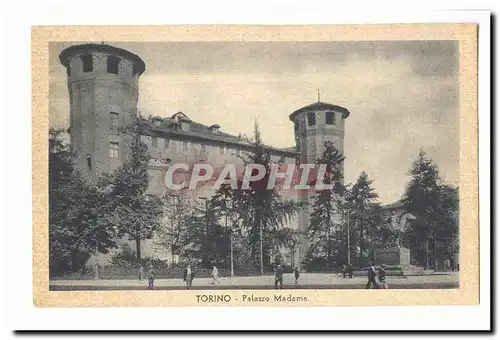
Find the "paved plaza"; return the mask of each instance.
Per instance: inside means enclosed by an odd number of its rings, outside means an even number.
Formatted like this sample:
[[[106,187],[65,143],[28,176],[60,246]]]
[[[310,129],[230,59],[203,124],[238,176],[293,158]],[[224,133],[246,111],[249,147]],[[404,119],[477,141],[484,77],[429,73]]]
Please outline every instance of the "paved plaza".
[[[284,274],[283,289],[363,289],[367,281],[367,277],[355,277],[350,279],[325,273],[302,273],[296,285],[292,274]],[[147,280],[129,280],[62,280],[50,281],[50,290],[138,290],[147,289]],[[194,278],[192,289],[196,290],[229,289],[274,289],[274,276],[270,275],[259,276],[237,277],[221,277],[219,283],[212,284],[212,278]],[[388,277],[387,282],[390,289],[429,289],[458,288],[459,284],[458,273],[448,273],[423,276],[395,277]],[[182,279],[155,279],[155,290],[178,290],[186,288]]]

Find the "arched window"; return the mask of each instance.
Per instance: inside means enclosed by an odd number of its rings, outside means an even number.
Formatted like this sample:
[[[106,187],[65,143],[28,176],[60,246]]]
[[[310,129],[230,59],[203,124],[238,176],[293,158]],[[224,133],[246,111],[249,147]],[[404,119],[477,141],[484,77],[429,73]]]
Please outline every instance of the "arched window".
[[[118,74],[119,72],[119,64],[121,60],[120,58],[113,56],[108,56],[107,59],[107,72],[113,74]]]
[[[82,60],[83,68],[83,72],[92,72],[93,70],[93,58],[91,54],[87,55],[81,55],[80,58]]]

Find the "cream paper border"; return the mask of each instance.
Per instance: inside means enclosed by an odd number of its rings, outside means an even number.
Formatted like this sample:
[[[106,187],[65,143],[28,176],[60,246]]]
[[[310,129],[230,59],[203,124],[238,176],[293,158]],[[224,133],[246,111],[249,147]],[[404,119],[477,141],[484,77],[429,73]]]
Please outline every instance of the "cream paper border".
[[[368,25],[247,26],[225,25],[128,26],[38,26],[32,28],[32,136],[33,242],[33,300],[36,307],[89,307],[134,306],[138,307],[219,306],[250,306],[257,307],[280,306],[370,306],[393,305],[470,305],[479,303],[479,229],[478,174],[477,49],[478,26],[474,24],[374,24]],[[47,132],[49,128],[49,115],[48,108],[49,88],[48,84],[49,42],[72,41],[122,41],[126,42],[195,41],[352,41],[356,40],[459,40],[460,120],[460,274],[459,289],[387,290],[283,290],[279,293],[307,297],[308,302],[286,304],[273,301],[275,290],[220,290],[216,293],[232,295],[231,303],[197,303],[196,295],[215,291],[160,290],[156,291],[49,291],[48,248],[48,153]],[[272,302],[244,304],[240,298],[243,294],[269,297]]]

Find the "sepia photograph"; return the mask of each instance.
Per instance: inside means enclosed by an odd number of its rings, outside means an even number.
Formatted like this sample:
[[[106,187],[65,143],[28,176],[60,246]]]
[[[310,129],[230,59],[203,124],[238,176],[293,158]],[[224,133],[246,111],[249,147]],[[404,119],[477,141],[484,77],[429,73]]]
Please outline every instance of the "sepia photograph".
[[[51,290],[274,289],[417,289],[458,288],[459,265],[459,164],[458,41],[421,41],[267,42],[71,42],[49,44],[49,266]]]
[[[477,175],[476,24],[410,24],[406,25],[226,26],[173,26],[57,27],[41,26],[32,28],[33,98],[33,284],[35,305],[56,307],[105,306],[348,306],[477,304],[479,293]]]

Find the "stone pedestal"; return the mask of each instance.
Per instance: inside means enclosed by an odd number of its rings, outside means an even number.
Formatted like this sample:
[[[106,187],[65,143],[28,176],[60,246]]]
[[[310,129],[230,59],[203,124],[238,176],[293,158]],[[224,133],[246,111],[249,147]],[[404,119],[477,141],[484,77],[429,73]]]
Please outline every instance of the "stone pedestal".
[[[380,265],[384,264],[388,266],[397,266],[406,267],[410,266],[410,253],[409,249],[403,247],[399,247],[395,246],[397,247],[393,247],[385,249],[375,249],[375,264]]]

